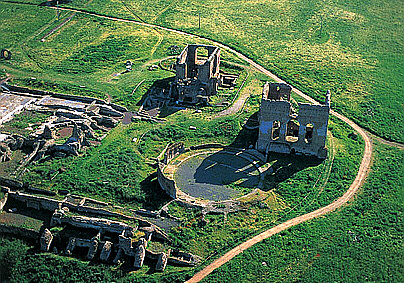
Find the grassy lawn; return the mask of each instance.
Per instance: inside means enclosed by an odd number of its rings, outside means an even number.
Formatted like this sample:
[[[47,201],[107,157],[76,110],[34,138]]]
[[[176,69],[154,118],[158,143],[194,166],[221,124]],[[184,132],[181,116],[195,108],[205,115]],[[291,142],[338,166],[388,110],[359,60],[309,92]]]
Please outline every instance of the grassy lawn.
[[[196,43],[191,38],[149,28],[97,18],[85,15],[77,14],[62,27],[41,41],[48,29],[55,28],[62,20],[67,18],[71,13],[63,13],[59,22],[54,17],[54,11],[43,7],[0,2],[1,34],[0,45],[12,49],[13,59],[8,61],[0,60],[1,77],[7,72],[13,79],[12,83],[34,88],[66,93],[91,96],[107,99],[110,97],[113,102],[126,106],[132,110],[140,107],[139,102],[150,87],[174,76],[172,72],[159,69],[155,71],[147,71],[149,66],[158,64],[162,60],[173,55],[168,48],[173,45],[178,45],[181,49],[190,43]],[[229,62],[240,62],[234,56],[224,51],[223,58]],[[132,72],[124,73],[127,59],[133,62]],[[231,64],[227,64],[229,70],[234,69]],[[34,21],[27,21],[31,17],[36,17]],[[133,90],[142,81],[136,91]],[[203,39],[196,42],[204,43]],[[17,13],[17,17],[12,16]]]
[[[362,126],[388,139],[404,142],[403,127],[403,101],[402,97],[404,57],[402,48],[403,40],[402,22],[404,13],[401,1],[374,0],[357,2],[349,2],[340,0],[318,1],[307,0],[291,1],[280,0],[272,1],[209,0],[171,1],[140,1],[136,0],[120,1],[94,0],[85,9],[99,13],[149,22],[186,31],[217,40],[231,46],[257,61],[287,81],[298,87],[313,97],[322,101],[328,88],[332,91],[333,108],[352,118]],[[73,1],[66,6],[84,8],[81,2]],[[201,29],[198,28],[199,14],[201,15]]]
[[[242,52],[317,99],[322,100],[327,89],[332,91],[333,107],[379,135],[392,140],[404,142],[402,89],[403,75],[402,29],[401,24],[403,8],[399,1],[370,0],[358,3],[335,0],[320,2],[306,0],[294,1],[221,1],[166,1],[108,0],[73,1],[65,5],[106,14],[149,22],[184,30],[223,42]],[[183,47],[190,43],[204,43],[208,41],[132,24],[112,21],[78,13],[62,27],[49,36],[43,37],[73,13],[63,11],[58,22],[54,10],[37,5],[43,1],[18,0],[32,5],[0,2],[0,47],[12,50],[13,60],[0,60],[0,78],[10,74],[15,84],[59,92],[103,98],[136,110],[149,89],[172,79],[174,73],[164,70],[148,71],[148,66],[157,64],[171,55],[169,46],[176,45]],[[399,280],[402,233],[402,152],[377,144],[373,169],[362,191],[353,202],[336,213],[292,228],[253,247],[209,276],[207,281],[319,281],[388,281],[388,274]],[[251,93],[242,112],[213,120],[211,115],[224,107],[205,108],[201,114],[193,110],[163,109],[163,114],[171,113],[164,123],[135,122],[112,129],[100,145],[84,150],[78,157],[58,158],[29,166],[23,180],[38,187],[55,191],[60,189],[132,208],[158,209],[171,199],[161,192],[155,176],[155,159],[169,142],[183,141],[187,146],[213,142],[240,147],[249,147],[255,134],[242,128],[243,122],[258,111],[263,83],[269,78],[243,65],[237,58],[222,49],[223,66],[226,71],[239,73],[238,86],[245,80],[241,93]],[[181,225],[170,232],[173,246],[202,256],[209,261],[250,237],[279,223],[328,204],[345,192],[354,179],[362,156],[363,141],[346,125],[332,116],[329,126],[329,158],[323,162],[273,155],[270,160],[276,167],[276,174],[266,176],[264,190],[242,201],[242,210],[226,215],[207,215],[204,223],[201,213],[173,204],[169,206],[169,212],[182,220]],[[26,253],[28,246],[19,241],[0,238],[0,270],[15,282],[36,281],[59,281],[66,277],[78,281],[183,282],[194,270],[170,266],[163,274],[151,274],[148,266],[128,274],[120,268],[85,262],[55,255]],[[40,115],[21,115],[3,126],[22,135],[28,126],[46,118]],[[219,103],[225,95],[232,101],[238,93],[237,88],[221,92],[212,102]],[[124,73],[126,60],[133,61],[133,72]],[[197,28],[199,11],[201,15],[201,29]],[[56,171],[60,173],[53,179],[48,178]],[[2,164],[0,170],[11,171]]]

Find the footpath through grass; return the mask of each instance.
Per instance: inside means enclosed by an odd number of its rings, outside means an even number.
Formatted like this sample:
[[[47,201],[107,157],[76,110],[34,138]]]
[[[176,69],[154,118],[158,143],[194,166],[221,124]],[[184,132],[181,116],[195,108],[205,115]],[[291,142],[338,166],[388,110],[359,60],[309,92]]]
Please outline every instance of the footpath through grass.
[[[55,11],[42,6],[0,2],[0,48],[8,48],[12,53],[12,60],[0,59],[0,78],[5,77],[6,73],[12,77],[11,83],[32,88],[71,94],[91,96],[106,99],[111,98],[112,102],[125,106],[132,110],[138,109],[145,95],[150,88],[166,84],[175,77],[172,72],[160,69],[152,71],[147,70],[152,65],[158,65],[161,60],[179,53],[170,51],[170,46],[177,45],[180,52],[188,43],[207,43],[203,40],[196,40],[189,37],[127,23],[117,22],[87,15],[77,14],[68,22],[49,36],[43,37],[74,13],[62,11],[61,18],[58,22],[55,17]],[[222,52],[223,59],[228,62],[239,61],[236,57],[226,52]],[[133,62],[132,72],[125,72],[125,63],[128,59]],[[227,64],[227,70],[232,69],[232,65]],[[243,74],[241,79],[247,75]]]
[[[265,281],[274,282],[286,281],[313,282],[401,282],[403,274],[403,214],[404,210],[402,189],[404,185],[403,164],[404,152],[384,145],[376,144],[375,148],[374,163],[367,181],[356,198],[346,206],[324,217],[301,224],[261,242],[246,251],[208,276],[204,282],[222,282],[226,280],[233,282],[261,282]]]
[[[163,124],[150,124],[146,122],[138,122],[127,125],[120,125],[111,131],[98,147],[93,147],[77,158],[56,159],[28,167],[30,171],[24,176],[26,181],[39,187],[52,190],[67,189],[75,193],[134,208],[143,207],[156,210],[170,199],[162,193],[154,177],[149,174],[156,170],[152,167],[153,161],[168,142],[184,141],[187,146],[208,142],[217,142],[239,146],[248,146],[249,139],[255,136],[241,128],[241,123],[258,110],[260,95],[254,95],[246,104],[245,111],[233,116],[210,120],[207,113],[197,113],[193,110],[179,111],[168,117],[168,121]],[[322,177],[328,161],[307,165],[305,160],[297,158],[290,162],[280,156],[273,156],[272,161],[278,164],[279,174],[268,178],[264,192],[243,201],[243,210],[226,215],[209,215],[205,217],[207,223],[203,224],[201,212],[174,205],[169,206],[169,212],[181,219],[181,225],[170,232],[173,246],[199,255],[205,258],[218,256],[246,239],[285,220],[328,204],[343,193],[355,177],[361,158],[364,142],[345,124],[333,118],[330,123],[330,128],[333,134],[332,142],[335,155],[330,173],[326,179]],[[24,255],[12,272],[16,281],[38,276],[45,272],[51,281],[71,273],[74,278],[86,281],[88,277],[106,281],[117,280],[137,282],[176,280],[184,281],[186,276],[191,274],[191,270],[174,268],[166,270],[163,274],[149,274],[150,266],[145,266],[141,270],[128,274],[124,271],[99,264],[85,270],[88,263],[51,255]],[[246,90],[256,90],[261,88],[262,76],[254,74],[246,86]],[[66,169],[53,179],[49,178],[62,167]],[[78,267],[73,270],[63,268],[70,262]],[[189,128],[196,125],[197,131]]]
[[[293,217],[313,210],[329,203],[342,194],[353,180],[360,162],[363,143],[360,139],[355,137],[344,123],[332,120],[335,148],[335,157],[332,169],[322,189],[315,185],[324,168],[323,163],[302,169],[297,172],[283,172],[291,175],[286,179],[273,180],[268,183],[274,187],[266,187],[268,191],[243,202],[243,210],[226,215],[207,215],[203,225],[201,212],[174,205],[169,206],[169,212],[181,219],[181,225],[170,232],[173,246],[205,257],[215,257],[261,231]],[[138,128],[148,127],[144,124],[118,127],[100,146],[75,159],[60,159],[51,164],[45,163],[32,168],[29,177],[37,181],[43,179],[42,187],[54,189],[72,184],[69,188],[76,192],[107,200],[111,198],[132,207],[143,205],[153,209],[159,207],[165,200],[160,191],[156,190],[157,194],[148,199],[146,194],[153,190],[135,186],[139,179],[137,166],[146,166],[146,171],[151,170],[143,158],[154,156],[167,141],[181,138],[188,145],[195,144],[202,139],[209,141],[208,135],[215,139],[219,138],[222,143],[237,139],[230,127],[236,127],[239,120],[232,117],[206,122],[203,127],[199,120],[200,134],[195,134],[189,130],[189,126],[196,121],[188,117],[174,124],[150,129],[155,133],[143,137],[136,150],[131,140],[138,135]],[[70,276],[79,281],[95,280],[100,281],[145,282],[172,282],[176,280],[183,282],[193,271],[186,268],[170,267],[163,273],[152,273],[150,267],[146,265],[139,271],[128,273],[124,270],[106,265],[89,263],[74,259],[46,254],[35,255],[24,253],[25,245],[17,246],[8,244],[8,240],[0,240],[0,252],[3,241],[6,250],[0,262],[12,261],[7,270],[13,282],[24,282],[31,278],[46,278],[45,281],[57,281]],[[57,169],[61,164],[68,169],[52,181],[46,181],[46,172],[41,170]],[[92,180],[98,176],[103,181],[84,181]],[[115,181],[116,176],[125,180]],[[144,193],[144,198],[136,199]],[[125,197],[122,192],[130,193]],[[140,150],[145,155],[139,156]],[[10,258],[15,253],[19,256]],[[212,134],[211,129],[217,129]]]
[[[362,126],[387,139],[404,142],[404,118],[402,112],[404,105],[402,89],[404,79],[403,24],[404,6],[400,0],[388,0],[351,1],[335,0],[320,1],[306,0],[293,1],[277,0],[273,1],[207,0],[174,1],[128,0],[121,1],[93,0],[85,9],[98,13],[144,21],[193,33],[222,42],[238,50],[266,67],[282,78],[322,102],[327,89],[331,90],[334,109],[352,118]],[[73,1],[65,6],[83,8],[81,2]],[[201,28],[197,25],[201,17]]]
[[[304,0],[291,3],[284,1],[153,1],[114,1],[94,0],[86,8],[103,13],[142,19],[204,35],[233,46],[321,101],[327,88],[333,91],[334,107],[387,138],[403,141],[402,104],[402,55],[400,51],[399,14],[398,2],[387,3],[372,1],[350,4],[334,1],[320,3]],[[146,67],[169,55],[168,46],[195,43],[195,39],[155,30],[78,14],[66,25],[44,41],[39,41],[46,31],[56,26],[55,11],[42,7],[0,2],[0,45],[12,50],[14,59],[0,62],[1,75],[12,74],[15,83],[42,89],[107,98],[108,93],[114,101],[135,110],[143,96],[156,81],[172,77],[172,73],[162,70],[151,72]],[[248,260],[232,261],[212,276],[212,281],[227,278],[277,279],[275,272],[308,281],[327,280],[325,276],[333,260],[341,262],[334,266],[333,277],[338,281],[339,275],[351,282],[355,275],[340,275],[345,270],[350,270],[360,278],[368,271],[376,282],[385,275],[375,272],[375,249],[381,252],[385,261],[384,270],[396,272],[394,259],[398,258],[395,248],[401,216],[399,205],[388,211],[388,204],[397,202],[387,189],[386,184],[394,188],[402,185],[401,153],[381,146],[378,150],[373,172],[361,196],[350,206],[335,214],[293,228],[263,243],[244,253]],[[153,175],[153,160],[168,142],[184,141],[187,146],[207,142],[218,142],[246,147],[249,133],[241,129],[241,123],[258,109],[262,84],[266,77],[252,72],[244,89],[254,94],[247,102],[244,113],[211,121],[206,113],[197,114],[191,110],[175,112],[164,125],[143,122],[117,126],[101,143],[76,158],[59,159],[30,166],[24,180],[49,190],[68,189],[72,192],[130,206],[157,209],[168,200],[161,192]],[[319,187],[313,187],[322,169],[322,164],[293,171],[281,170],[287,178],[267,178],[268,191],[261,200],[246,204],[245,210],[227,215],[209,215],[205,226],[199,227],[202,216],[196,212],[172,205],[169,211],[182,219],[181,226],[172,231],[173,245],[206,257],[225,251],[249,237],[279,222],[326,205],[343,193],[355,177],[360,161],[363,143],[349,127],[333,118],[329,127],[334,137],[336,156],[329,176],[319,195]],[[0,263],[9,262],[10,254],[17,253],[7,270],[12,269],[12,281],[23,282],[39,277],[52,282],[68,278],[79,281],[111,281],[116,279],[138,281],[184,281],[186,271],[170,267],[164,274],[148,275],[148,267],[127,275],[118,270],[101,265],[88,267],[88,263],[56,256],[25,254],[26,246],[5,241],[0,243]],[[127,59],[134,61],[134,71],[121,75]],[[62,167],[66,169],[52,180],[48,177]],[[286,250],[284,256],[270,257],[281,248]],[[196,29],[199,10],[201,14],[202,30]],[[229,61],[239,61],[223,51]],[[143,80],[143,84],[132,94],[133,88]],[[390,29],[391,35],[385,38],[384,29]],[[371,242],[369,235],[376,235],[376,242]],[[390,17],[373,16],[386,12]],[[320,14],[323,19],[323,28],[320,32]],[[389,241],[389,246],[382,247],[383,240]],[[380,205],[380,210],[374,210],[373,203]],[[360,261],[364,254],[371,260]],[[394,230],[389,223],[398,222]],[[82,5],[73,0],[69,5]],[[197,131],[190,130],[190,126],[197,126]],[[286,163],[277,158],[280,165]],[[369,243],[377,245],[374,250]]]

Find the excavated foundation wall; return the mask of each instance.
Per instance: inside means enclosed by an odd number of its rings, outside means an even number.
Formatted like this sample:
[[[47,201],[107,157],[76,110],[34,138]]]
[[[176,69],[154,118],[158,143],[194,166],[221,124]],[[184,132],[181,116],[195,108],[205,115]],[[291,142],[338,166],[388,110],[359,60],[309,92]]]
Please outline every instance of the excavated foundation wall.
[[[84,96],[80,96],[72,95],[57,93],[46,91],[29,89],[29,88],[22,87],[10,85],[6,85],[7,88],[11,91],[26,93],[43,96],[50,96],[56,98],[68,100],[80,101],[81,102],[90,104],[94,102],[98,104],[103,104],[111,106],[114,110],[121,112],[125,112],[129,111],[124,107],[113,103],[108,103],[104,100],[96,98]]]
[[[10,235],[15,237],[21,239],[29,241],[33,243],[37,243],[40,236],[39,232],[28,229],[1,224],[0,225],[0,235]]]

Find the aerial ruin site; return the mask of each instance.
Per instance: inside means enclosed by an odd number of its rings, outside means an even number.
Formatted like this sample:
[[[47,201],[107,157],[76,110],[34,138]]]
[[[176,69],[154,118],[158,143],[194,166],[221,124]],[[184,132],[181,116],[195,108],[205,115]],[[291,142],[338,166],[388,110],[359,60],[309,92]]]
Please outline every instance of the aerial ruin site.
[[[212,29],[206,13],[196,13],[196,18],[174,21],[178,26],[160,22],[183,6],[179,3],[143,3],[122,1],[119,9],[108,1],[91,1],[79,4],[74,1],[23,2],[0,2],[0,15],[14,12],[23,17],[32,16],[29,21],[8,17],[3,23],[20,30],[19,44],[10,44],[8,29],[0,42],[0,259],[6,264],[0,264],[0,282],[225,282],[331,281],[340,282],[385,282],[387,274],[373,272],[374,254],[383,254],[383,268],[391,269],[390,282],[395,282],[402,272],[402,264],[393,264],[383,248],[370,248],[372,226],[381,228],[380,243],[393,250],[402,237],[398,231],[402,218],[402,202],[391,204],[391,215],[380,227],[374,215],[385,211],[380,202],[386,192],[377,180],[393,179],[387,186],[401,190],[403,146],[400,135],[384,127],[378,134],[371,119],[384,126],[377,109],[362,105],[363,112],[356,112],[355,103],[365,103],[371,95],[358,98],[361,81],[345,85],[342,81],[365,76],[359,70],[342,73],[343,68],[358,68],[364,63],[352,55],[342,55],[329,46],[337,36],[331,32],[334,18],[319,17],[304,59],[296,59],[293,54],[300,54],[298,43],[287,51],[296,68],[290,65],[287,57],[270,37],[249,37],[228,24]],[[240,1],[240,9],[253,14],[261,9]],[[222,31],[230,38],[240,36],[239,42],[231,43],[219,36]],[[364,253],[363,248],[370,254],[357,265],[355,255]],[[265,39],[280,51],[271,55]],[[386,124],[393,118],[400,124],[402,114],[383,119]],[[250,49],[255,38],[264,48]],[[360,224],[357,219],[370,216],[368,224]],[[375,202],[374,195],[380,196],[375,207],[362,204]],[[281,13],[271,25],[279,25]],[[390,164],[388,154],[394,154],[394,162]],[[311,49],[322,45],[323,51]],[[353,19],[360,16],[342,14]],[[372,242],[372,246],[379,247],[379,242]],[[403,105],[402,96],[396,103]],[[353,255],[344,259],[345,252]]]

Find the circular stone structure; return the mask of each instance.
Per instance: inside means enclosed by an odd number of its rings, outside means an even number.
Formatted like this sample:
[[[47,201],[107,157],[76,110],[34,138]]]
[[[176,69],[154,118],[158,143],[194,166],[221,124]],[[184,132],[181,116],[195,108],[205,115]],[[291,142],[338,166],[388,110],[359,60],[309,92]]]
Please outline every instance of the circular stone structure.
[[[174,179],[179,190],[192,197],[213,201],[222,201],[236,198],[245,194],[256,188],[260,180],[260,173],[257,167],[253,163],[253,161],[237,153],[224,150],[219,151],[201,152],[196,152],[184,159],[178,164],[174,175]]]

